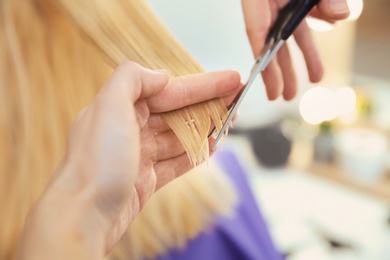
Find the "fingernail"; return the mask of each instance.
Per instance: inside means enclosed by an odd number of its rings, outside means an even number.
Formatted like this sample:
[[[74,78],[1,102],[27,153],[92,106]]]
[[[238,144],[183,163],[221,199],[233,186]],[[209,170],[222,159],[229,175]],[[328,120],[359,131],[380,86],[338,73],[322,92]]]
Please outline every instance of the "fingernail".
[[[345,13],[349,11],[349,9],[346,0],[331,0],[329,3],[329,8],[333,13],[338,14]]]

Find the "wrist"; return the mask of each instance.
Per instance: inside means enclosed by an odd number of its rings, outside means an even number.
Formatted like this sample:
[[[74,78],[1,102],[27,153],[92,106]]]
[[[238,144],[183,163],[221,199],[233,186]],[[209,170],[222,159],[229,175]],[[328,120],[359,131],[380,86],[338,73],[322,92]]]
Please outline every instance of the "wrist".
[[[62,167],[48,187],[34,208],[30,213],[26,222],[23,234],[21,239],[20,250],[21,259],[61,259],[62,256],[65,259],[98,259],[103,258],[104,254],[101,250],[104,246],[107,232],[109,228],[109,224],[96,207],[93,202],[92,190],[86,185],[82,185],[77,176],[71,176],[67,171],[68,167]]]

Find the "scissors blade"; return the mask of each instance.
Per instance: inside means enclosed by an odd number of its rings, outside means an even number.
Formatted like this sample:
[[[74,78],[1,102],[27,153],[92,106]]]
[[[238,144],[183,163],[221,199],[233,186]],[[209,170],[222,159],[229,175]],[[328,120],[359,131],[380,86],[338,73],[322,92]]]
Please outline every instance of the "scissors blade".
[[[225,132],[231,121],[236,113],[238,108],[242,102],[245,96],[256,77],[258,75],[264,70],[280,48],[283,44],[285,40],[279,40],[274,44],[266,46],[263,52],[259,56],[256,60],[253,66],[248,80],[242,89],[237,95],[233,101],[231,106],[228,112],[228,117],[224,123],[222,128],[219,132],[213,145],[210,151],[214,151],[215,148],[222,136]]]
[[[308,13],[320,0],[291,0],[285,7],[281,9],[277,19],[266,39],[266,45],[263,50],[252,69],[248,82],[244,85],[243,89],[240,91],[230,107],[228,116],[211,149],[213,151],[222,136],[225,132],[249,88],[258,74],[265,69],[271,60],[284,43],[290,36]],[[209,136],[215,132],[215,127],[214,129]]]

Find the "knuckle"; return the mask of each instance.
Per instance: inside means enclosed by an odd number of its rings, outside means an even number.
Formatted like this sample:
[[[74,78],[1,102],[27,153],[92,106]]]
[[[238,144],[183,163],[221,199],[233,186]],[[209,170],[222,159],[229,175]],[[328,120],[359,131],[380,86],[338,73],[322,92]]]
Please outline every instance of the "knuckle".
[[[134,62],[130,61],[126,61],[119,66],[118,67],[115,72],[114,78],[117,80],[113,80],[115,86],[113,87],[116,89],[123,89],[127,91],[130,91],[134,94],[131,96],[139,96],[141,90],[140,86],[142,85],[142,80],[143,68],[138,64]],[[112,81],[111,84],[113,84]]]
[[[131,71],[136,70],[140,68],[140,64],[139,66],[137,63],[130,61],[126,61],[124,62],[120,65],[119,65],[118,69],[121,70]]]
[[[130,61],[127,61],[118,66],[118,67],[116,70],[117,73],[122,75],[126,78],[130,79],[135,80],[135,79],[140,80],[141,72],[142,67],[138,64],[134,62]]]

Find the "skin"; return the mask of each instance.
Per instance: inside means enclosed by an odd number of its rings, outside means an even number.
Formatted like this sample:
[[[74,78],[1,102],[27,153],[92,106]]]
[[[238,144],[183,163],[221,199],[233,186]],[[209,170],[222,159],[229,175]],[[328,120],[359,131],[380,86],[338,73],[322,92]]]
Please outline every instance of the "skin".
[[[68,140],[68,147],[66,155],[37,205],[30,214],[26,224],[20,247],[20,259],[101,259],[115,244],[155,191],[192,168],[184,149],[177,138],[161,118],[161,113],[218,97],[222,97],[228,106],[241,87],[239,73],[232,71],[212,72],[173,78],[163,71],[151,71],[133,63],[126,63],[117,69],[90,106],[81,111],[73,123]]]
[[[242,6],[245,22],[247,35],[252,47],[253,55],[257,57],[264,46],[265,40],[271,26],[277,18],[278,10],[286,4],[289,0],[242,0]],[[297,79],[287,45],[284,45],[262,74],[262,77],[265,84],[268,97],[270,100],[274,100],[281,96],[286,100],[291,100],[296,96],[297,90]],[[297,43],[303,54],[308,69],[309,77],[312,82],[316,82],[320,81],[323,75],[323,69],[319,55],[310,33],[310,29],[305,22],[302,22],[296,30],[293,35]],[[345,0],[321,0],[319,4],[313,9],[310,15],[317,18],[325,20],[332,23],[338,20],[346,19],[349,15],[349,11]]]
[[[229,105],[242,86],[238,74],[233,71],[221,71],[171,78],[163,71],[151,71],[131,62],[118,67],[91,105],[81,111],[73,123],[68,140],[68,150],[41,198],[29,214],[21,239],[18,259],[102,259],[114,246],[154,192],[174,179],[189,171],[192,167],[180,142],[161,118],[161,113],[215,98],[220,97]],[[247,32],[254,56],[258,56],[262,48],[269,29],[277,15],[277,10],[285,4],[287,0],[242,0],[242,4]],[[273,100],[282,95],[287,101],[296,96],[297,88],[296,78],[287,46],[284,46],[262,75],[269,99]],[[295,32],[294,36],[304,56],[311,81],[315,82],[321,79],[323,71],[319,57],[306,23],[302,23]],[[349,17],[348,8],[342,8],[346,0],[324,0],[311,12],[312,16],[332,22]],[[210,145],[215,140],[210,139]]]

